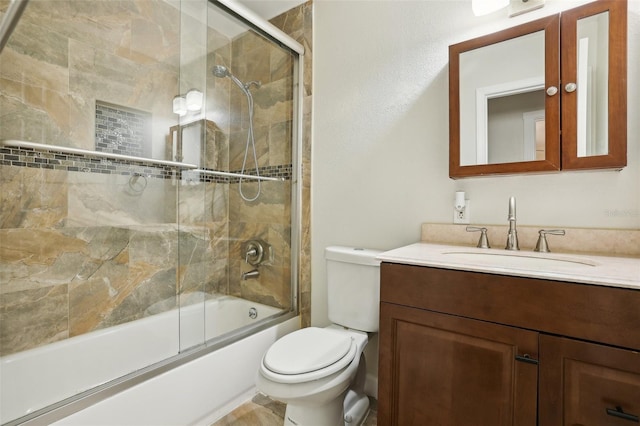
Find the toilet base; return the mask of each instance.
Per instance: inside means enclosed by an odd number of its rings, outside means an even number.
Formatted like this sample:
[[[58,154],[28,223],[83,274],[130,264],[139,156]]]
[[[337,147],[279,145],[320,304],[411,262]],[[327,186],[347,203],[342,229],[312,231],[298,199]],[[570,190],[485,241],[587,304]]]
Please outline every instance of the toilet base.
[[[353,390],[349,390],[338,398],[327,404],[315,406],[287,404],[284,419],[284,426],[311,426],[315,425],[340,426],[360,426],[364,421],[369,411],[370,403],[367,395],[358,393]]]
[[[362,424],[366,418],[366,417],[369,412],[370,402],[368,396],[365,394],[359,394],[353,390],[349,390],[345,398],[343,406],[344,406],[344,426],[358,426]]]
[[[338,426],[344,426],[343,414],[344,410],[344,401],[345,393],[326,404],[316,406],[287,404],[284,419],[284,426],[308,426],[315,425]]]

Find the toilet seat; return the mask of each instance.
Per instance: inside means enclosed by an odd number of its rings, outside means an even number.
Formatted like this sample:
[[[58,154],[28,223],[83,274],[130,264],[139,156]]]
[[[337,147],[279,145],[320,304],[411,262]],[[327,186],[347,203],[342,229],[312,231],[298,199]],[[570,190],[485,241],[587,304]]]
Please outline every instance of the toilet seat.
[[[349,334],[325,328],[308,327],[289,334],[275,342],[263,357],[261,368],[261,373],[268,379],[281,383],[300,383],[324,378],[343,369],[353,361],[357,351],[357,345]]]

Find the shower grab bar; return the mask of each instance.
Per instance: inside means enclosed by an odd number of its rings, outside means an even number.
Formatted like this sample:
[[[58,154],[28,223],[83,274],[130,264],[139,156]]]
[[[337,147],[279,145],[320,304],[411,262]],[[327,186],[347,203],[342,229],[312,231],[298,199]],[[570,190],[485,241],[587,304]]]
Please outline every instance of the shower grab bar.
[[[218,171],[205,169],[195,169],[194,172],[199,172],[205,174],[220,176],[233,177],[239,177],[244,179],[248,179],[266,181],[283,181],[287,180],[283,177],[274,177],[260,176],[238,173]]]
[[[193,164],[140,157],[97,151],[53,145],[38,143],[16,140],[1,140],[0,145],[3,146],[17,148],[26,148],[41,151],[52,151],[69,154],[83,155],[97,157],[109,160],[121,160],[145,163],[154,165],[165,166],[184,169],[195,169],[199,166]]]
[[[20,18],[22,13],[26,7],[29,0],[12,0],[8,7],[0,25],[0,53],[3,50]]]

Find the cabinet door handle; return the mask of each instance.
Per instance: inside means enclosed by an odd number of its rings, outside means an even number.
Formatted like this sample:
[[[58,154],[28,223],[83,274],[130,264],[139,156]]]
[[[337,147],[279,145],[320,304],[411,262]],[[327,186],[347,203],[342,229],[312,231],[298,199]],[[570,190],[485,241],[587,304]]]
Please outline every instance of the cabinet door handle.
[[[621,407],[619,406],[618,406],[614,409],[607,408],[606,411],[607,415],[631,421],[636,423],[640,423],[640,420],[638,416],[633,414],[625,413]]]
[[[516,355],[515,358],[518,361],[524,362],[532,364],[539,364],[539,361],[535,359],[531,358],[532,357],[528,354],[523,354],[525,355]]]

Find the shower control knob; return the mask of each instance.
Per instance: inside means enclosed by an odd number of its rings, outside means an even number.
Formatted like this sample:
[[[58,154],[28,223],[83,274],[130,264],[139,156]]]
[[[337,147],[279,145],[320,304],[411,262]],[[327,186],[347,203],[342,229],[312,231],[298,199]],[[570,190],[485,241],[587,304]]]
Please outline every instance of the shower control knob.
[[[244,243],[241,248],[241,252],[244,256],[245,262],[253,266],[258,266],[264,263],[270,264],[273,259],[273,250],[271,245],[260,239],[253,239],[255,240],[250,240]]]
[[[558,92],[558,88],[554,86],[549,86],[551,87],[547,88],[546,92],[548,96],[553,96],[557,94]]]

